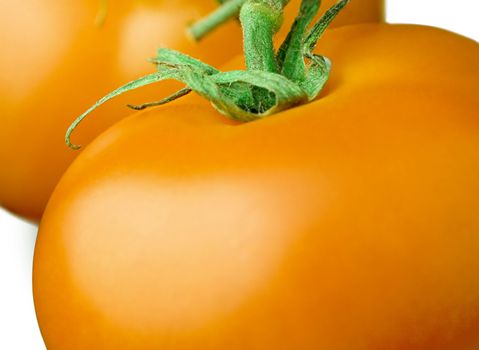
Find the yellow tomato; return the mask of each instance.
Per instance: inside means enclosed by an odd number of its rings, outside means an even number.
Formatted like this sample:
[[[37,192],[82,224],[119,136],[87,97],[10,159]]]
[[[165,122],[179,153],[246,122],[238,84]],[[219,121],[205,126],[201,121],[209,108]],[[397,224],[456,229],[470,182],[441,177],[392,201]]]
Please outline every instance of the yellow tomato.
[[[437,29],[416,26],[364,25],[331,30],[322,41],[320,51],[335,63],[329,87],[318,101],[247,124],[232,125],[207,105],[195,102],[166,106],[132,116],[109,129],[88,146],[68,170],[55,191],[41,223],[34,264],[34,298],[39,322],[48,350],[102,349],[223,350],[269,349],[280,350],[467,350],[479,348],[479,122],[478,117],[479,45],[471,40]]]

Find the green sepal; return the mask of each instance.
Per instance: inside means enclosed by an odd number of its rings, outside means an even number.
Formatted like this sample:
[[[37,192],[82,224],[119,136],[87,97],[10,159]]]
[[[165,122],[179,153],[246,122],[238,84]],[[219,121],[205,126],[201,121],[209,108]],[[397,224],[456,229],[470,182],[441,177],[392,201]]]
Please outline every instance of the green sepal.
[[[331,22],[350,0],[341,0],[325,13],[309,31],[307,29],[319,10],[319,0],[303,0],[299,14],[295,21],[289,35],[276,55],[272,46],[272,36],[277,29],[275,22],[280,20],[282,7],[287,4],[289,0],[246,0],[241,15],[244,26],[246,43],[245,51],[248,70],[224,72],[180,52],[166,48],[158,50],[157,55],[151,62],[157,65],[157,72],[128,83],[105,96],[72,123],[66,134],[66,144],[75,150],[81,147],[70,142],[71,134],[87,115],[111,99],[128,91],[170,79],[182,82],[186,87],[160,101],[147,103],[139,106],[129,106],[135,109],[142,109],[168,103],[193,91],[209,100],[219,112],[238,121],[247,122],[266,117],[289,108],[314,100],[319,94],[328,80],[331,69],[331,62],[327,58],[313,53],[317,42]],[[266,30],[258,31],[256,26],[261,24],[263,19],[268,22],[265,26]],[[223,6],[236,2],[241,0],[229,0]],[[261,52],[265,52],[268,58],[261,57]],[[270,5],[271,13],[267,10]],[[261,37],[256,38],[254,33]]]

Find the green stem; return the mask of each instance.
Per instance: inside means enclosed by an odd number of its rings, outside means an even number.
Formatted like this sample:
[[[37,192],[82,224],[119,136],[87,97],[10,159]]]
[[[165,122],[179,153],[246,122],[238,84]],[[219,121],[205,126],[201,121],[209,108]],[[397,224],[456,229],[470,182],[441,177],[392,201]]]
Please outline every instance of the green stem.
[[[192,38],[198,41],[200,40],[215,29],[227,21],[236,16],[237,16],[240,10],[243,5],[247,0],[230,0],[228,1],[222,1],[223,5],[206,17],[198,22],[189,27],[189,32]],[[198,1],[206,1],[204,0],[195,0]]]
[[[277,73],[278,69],[273,41],[273,38],[281,26],[283,19],[283,8],[289,1],[279,0],[248,0],[242,7],[240,13],[240,19],[243,30],[244,51],[247,69]]]

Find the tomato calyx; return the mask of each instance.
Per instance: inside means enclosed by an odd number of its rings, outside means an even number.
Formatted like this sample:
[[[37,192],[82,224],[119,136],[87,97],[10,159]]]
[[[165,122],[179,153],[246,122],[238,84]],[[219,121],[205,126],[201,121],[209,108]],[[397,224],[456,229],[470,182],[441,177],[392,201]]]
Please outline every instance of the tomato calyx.
[[[309,29],[320,8],[320,0],[302,0],[300,10],[287,37],[276,53],[272,39],[280,28],[283,17],[283,9],[290,0],[231,0],[224,3],[217,11],[195,25],[189,30],[193,33],[207,33],[239,12],[244,38],[244,52],[247,70],[223,72],[207,64],[180,52],[165,48],[159,49],[155,58],[150,61],[158,67],[156,72],[130,82],[105,96],[72,123],[66,134],[66,144],[74,150],[81,147],[70,142],[71,134],[87,115],[104,103],[117,96],[128,91],[169,79],[173,79],[186,84],[185,88],[162,100],[129,107],[138,110],[168,103],[193,91],[210,101],[219,112],[241,122],[253,121],[313,100],[319,95],[329,78],[331,63],[326,57],[314,54],[314,50],[318,41],[331,22],[351,0],[340,0],[332,7]],[[195,30],[199,26],[204,29]]]

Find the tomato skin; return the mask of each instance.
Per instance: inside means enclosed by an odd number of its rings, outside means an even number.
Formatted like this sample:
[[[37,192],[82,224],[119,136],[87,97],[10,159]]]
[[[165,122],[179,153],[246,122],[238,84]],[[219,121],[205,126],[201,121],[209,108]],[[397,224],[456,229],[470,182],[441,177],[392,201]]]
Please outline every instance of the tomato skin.
[[[184,35],[187,22],[200,18],[215,8],[215,0],[192,1],[188,0],[167,1],[127,0],[111,2],[104,26],[98,27],[94,22],[100,7],[100,0],[77,1],[73,4],[58,0],[26,0],[2,2],[0,14],[0,32],[2,36],[2,54],[0,58],[0,101],[2,118],[0,132],[0,164],[5,165],[0,173],[0,205],[19,215],[35,220],[40,218],[50,194],[63,172],[78,154],[65,147],[64,134],[70,123],[90,105],[108,92],[131,80],[153,71],[154,67],[145,60],[154,56],[157,47],[168,47],[183,51],[213,65],[220,65],[241,52],[241,30],[234,21],[213,33],[199,45],[191,41]],[[86,124],[79,128],[75,136],[78,141],[85,145],[110,125],[131,113],[126,104],[159,100],[182,86],[169,81],[124,96],[98,110]],[[338,19],[338,23],[375,20],[382,19],[381,0],[368,0],[365,6],[351,9]],[[300,1],[296,0],[290,7],[286,20],[290,22]]]
[[[177,350],[261,349],[408,350],[468,350],[479,346],[479,164],[479,133],[477,83],[479,76],[479,44],[441,30],[416,26],[364,25],[329,31],[319,50],[335,62],[328,90],[319,101],[250,124],[232,125],[206,105],[190,100],[191,104],[174,104],[135,115],[113,126],[88,146],[66,173],[54,193],[41,224],[34,260],[34,295],[38,319],[48,349],[154,349]]]

